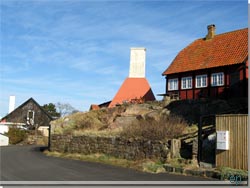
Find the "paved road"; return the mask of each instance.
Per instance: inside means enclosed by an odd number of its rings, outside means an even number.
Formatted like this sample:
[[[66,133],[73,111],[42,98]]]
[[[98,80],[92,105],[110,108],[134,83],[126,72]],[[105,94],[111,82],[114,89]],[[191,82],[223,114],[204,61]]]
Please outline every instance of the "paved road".
[[[45,155],[41,152],[39,147],[31,146],[10,146],[6,147],[1,147],[1,181],[181,181],[179,180],[186,181],[198,181],[209,180],[205,178],[187,176],[168,174],[169,173],[154,174],[139,172],[134,170],[97,163],[79,161],[77,160],[63,159],[61,158],[49,157]]]

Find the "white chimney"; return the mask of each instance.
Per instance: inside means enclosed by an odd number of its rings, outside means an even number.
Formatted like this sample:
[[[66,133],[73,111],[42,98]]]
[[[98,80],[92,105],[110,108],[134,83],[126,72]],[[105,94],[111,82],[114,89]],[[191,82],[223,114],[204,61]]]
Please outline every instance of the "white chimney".
[[[129,77],[132,78],[145,78],[145,66],[146,52],[146,48],[131,48],[130,57],[130,62]]]
[[[9,101],[9,113],[11,113],[15,108],[15,96],[10,96]]]

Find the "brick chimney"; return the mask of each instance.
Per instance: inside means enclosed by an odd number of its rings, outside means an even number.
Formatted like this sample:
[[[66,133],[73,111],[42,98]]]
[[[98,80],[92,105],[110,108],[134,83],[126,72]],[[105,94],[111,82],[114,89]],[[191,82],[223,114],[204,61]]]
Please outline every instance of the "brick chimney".
[[[209,25],[207,26],[208,32],[206,36],[206,40],[209,40],[214,38],[215,34],[215,30],[216,28],[214,24]]]

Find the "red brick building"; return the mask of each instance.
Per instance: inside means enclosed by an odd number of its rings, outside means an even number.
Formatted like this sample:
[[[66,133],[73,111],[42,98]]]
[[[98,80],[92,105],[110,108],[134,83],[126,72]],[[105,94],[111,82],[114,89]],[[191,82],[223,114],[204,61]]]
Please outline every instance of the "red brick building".
[[[181,51],[179,53],[168,68],[161,74],[166,77],[166,95],[173,96],[177,96],[181,99],[194,99],[206,97],[213,98],[248,97],[248,28],[238,30],[216,35],[215,32],[215,25],[208,25],[208,32],[205,38],[198,39],[196,40]]]

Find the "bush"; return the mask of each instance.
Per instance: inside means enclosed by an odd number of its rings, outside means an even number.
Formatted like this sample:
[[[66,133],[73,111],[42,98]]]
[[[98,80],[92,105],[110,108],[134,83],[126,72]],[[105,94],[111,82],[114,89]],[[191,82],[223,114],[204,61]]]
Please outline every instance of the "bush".
[[[11,144],[17,144],[21,142],[27,138],[27,135],[25,130],[22,130],[16,127],[10,127],[8,132],[7,135],[9,138],[10,145]]]
[[[150,140],[163,140],[175,138],[179,137],[183,132],[186,127],[188,126],[186,122],[181,118],[176,116],[162,116],[159,121],[156,120],[152,118],[148,117],[146,119],[142,119],[138,120],[134,123],[129,126],[125,127],[121,133],[122,138],[123,137],[130,138],[142,138]]]
[[[241,180],[247,180],[248,178],[248,171],[238,169],[234,169],[227,167],[221,167],[217,169],[221,172],[221,180],[230,180],[230,177],[233,176],[240,176],[241,178]]]

